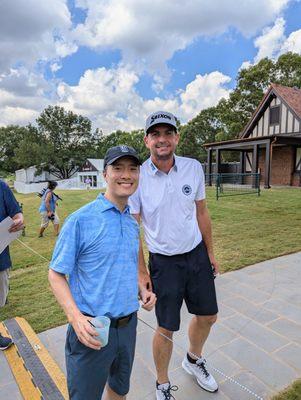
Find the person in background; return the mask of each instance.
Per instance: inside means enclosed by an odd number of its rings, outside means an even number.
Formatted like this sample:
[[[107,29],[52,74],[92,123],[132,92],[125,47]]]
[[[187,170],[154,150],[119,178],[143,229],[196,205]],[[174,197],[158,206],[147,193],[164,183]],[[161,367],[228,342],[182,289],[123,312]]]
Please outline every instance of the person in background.
[[[14,232],[22,230],[24,226],[24,219],[19,205],[12,192],[8,186],[4,181],[0,180],[0,223],[8,216],[12,218],[13,222],[9,230],[10,232]],[[9,289],[9,270],[12,266],[9,250],[9,247],[6,247],[0,255],[0,307],[4,306],[6,302]],[[0,350],[4,350],[11,346],[13,342],[9,337],[3,337],[0,333]]]
[[[57,182],[53,181],[49,181],[47,189],[42,196],[42,200],[39,209],[42,218],[41,225],[39,233],[39,237],[41,238],[50,221],[53,223],[55,235],[58,236],[59,232],[59,225],[60,221],[56,211],[57,203],[58,198],[56,196],[53,192],[57,186]]]
[[[90,177],[86,177],[85,180],[86,189],[89,190],[90,190],[92,181],[91,181]]]

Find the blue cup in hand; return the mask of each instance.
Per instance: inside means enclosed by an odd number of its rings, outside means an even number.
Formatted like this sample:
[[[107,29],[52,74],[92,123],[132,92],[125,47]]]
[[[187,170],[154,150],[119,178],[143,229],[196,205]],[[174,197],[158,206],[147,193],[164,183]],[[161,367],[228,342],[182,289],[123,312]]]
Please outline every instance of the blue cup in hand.
[[[98,316],[90,320],[93,325],[94,329],[98,332],[98,336],[94,336],[96,340],[100,341],[102,347],[106,346],[108,342],[109,336],[110,320],[108,317],[104,316]]]

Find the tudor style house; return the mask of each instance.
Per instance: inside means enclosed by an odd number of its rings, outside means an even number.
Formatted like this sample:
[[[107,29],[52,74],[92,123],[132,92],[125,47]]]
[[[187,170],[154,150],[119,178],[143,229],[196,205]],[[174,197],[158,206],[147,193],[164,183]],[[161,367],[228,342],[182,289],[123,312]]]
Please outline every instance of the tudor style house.
[[[261,181],[264,182],[264,187],[268,188],[272,185],[280,185],[301,186],[301,89],[294,87],[287,87],[277,84],[272,84],[248,123],[240,135],[239,139],[230,140],[221,142],[209,143],[204,146],[208,153],[208,166],[207,173],[212,174],[212,166],[213,152],[215,152],[216,158],[216,173],[220,172],[221,158],[222,151],[240,151],[240,172],[260,172],[261,176]]]

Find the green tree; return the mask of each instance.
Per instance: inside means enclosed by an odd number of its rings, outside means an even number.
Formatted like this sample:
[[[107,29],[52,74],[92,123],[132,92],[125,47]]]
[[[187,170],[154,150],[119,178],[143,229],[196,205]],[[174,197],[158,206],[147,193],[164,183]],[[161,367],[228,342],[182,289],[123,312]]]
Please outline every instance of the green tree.
[[[236,86],[230,94],[229,99],[221,99],[216,107],[212,107],[202,111],[192,120],[181,129],[181,139],[179,149],[180,154],[187,155],[203,160],[205,156],[205,152],[198,148],[205,143],[227,140],[239,137],[239,135],[260,103],[264,95],[271,83],[276,83],[288,86],[296,86],[301,87],[301,55],[289,52],[280,56],[276,61],[266,58],[262,59],[256,64],[240,70],[236,78],[237,82]]]
[[[284,54],[279,57],[275,64],[275,71],[274,82],[279,83],[286,86],[292,87],[296,86],[301,88],[301,55],[289,52]]]
[[[258,106],[269,86],[273,83],[277,83],[286,86],[294,86],[301,87],[301,55],[295,53],[289,52],[280,56],[276,61],[266,58],[262,59],[256,64],[240,70],[237,77],[237,84],[235,89],[231,92],[228,101],[222,100],[218,106],[221,110],[221,121],[225,125],[228,138],[237,137],[247,123]]]
[[[14,161],[20,165],[20,168],[27,168],[31,166],[39,166],[43,164],[44,160],[44,154],[47,147],[47,140],[39,133],[37,128],[29,124],[26,128],[26,134],[23,138],[19,143],[16,149],[14,157]]]
[[[216,106],[203,110],[193,119],[179,129],[180,135],[180,141],[177,150],[178,155],[190,157],[197,159],[200,161],[205,161],[207,155],[202,145],[206,143],[213,142],[216,140],[216,135],[224,129],[220,120],[219,110]]]
[[[144,138],[145,134],[143,129],[139,129],[141,130],[135,130],[130,132],[130,144],[138,153],[140,157],[141,161],[145,161],[150,155],[149,151],[146,147],[144,142]]]
[[[107,135],[102,135],[98,143],[98,157],[103,158],[108,148],[119,145],[127,145],[133,147],[138,153],[143,162],[149,155],[149,150],[145,147],[144,142],[144,132],[141,128],[141,130],[136,130],[129,132],[118,130]]]
[[[12,173],[16,170],[22,167],[22,163],[15,156],[20,144],[27,135],[29,128],[16,125],[8,125],[10,126],[0,128],[0,169],[2,174]]]
[[[41,151],[43,155],[43,162],[40,162],[38,172],[42,169],[48,171],[58,178],[63,179],[68,179],[73,175],[88,156],[91,156],[99,139],[97,134],[91,134],[91,121],[87,118],[66,110],[62,107],[56,106],[48,106],[40,115],[37,121],[38,131],[46,145]]]

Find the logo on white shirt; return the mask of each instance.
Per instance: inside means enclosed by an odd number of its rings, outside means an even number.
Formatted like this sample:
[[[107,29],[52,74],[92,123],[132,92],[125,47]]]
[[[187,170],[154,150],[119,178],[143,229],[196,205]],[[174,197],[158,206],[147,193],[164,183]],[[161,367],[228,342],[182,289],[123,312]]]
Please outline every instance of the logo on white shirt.
[[[185,184],[182,188],[182,192],[187,196],[191,194],[192,193],[192,189],[191,186],[190,186],[187,184]]]

